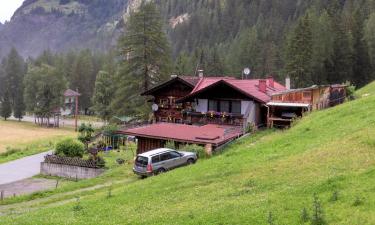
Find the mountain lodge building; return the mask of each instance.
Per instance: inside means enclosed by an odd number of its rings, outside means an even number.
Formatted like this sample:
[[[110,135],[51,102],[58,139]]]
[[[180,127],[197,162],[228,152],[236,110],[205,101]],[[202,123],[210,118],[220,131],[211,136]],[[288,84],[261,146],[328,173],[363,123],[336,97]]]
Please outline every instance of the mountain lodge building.
[[[120,130],[119,133],[137,137],[138,141],[138,145],[137,154],[142,153],[157,148],[164,147],[167,141],[173,141],[177,144],[195,144],[204,145],[209,152],[232,140],[241,136],[251,127],[267,126],[267,108],[266,104],[271,100],[271,95],[286,90],[284,86],[277,82],[272,78],[263,79],[241,80],[231,77],[201,77],[175,76],[168,81],[157,86],[141,94],[152,97],[154,120],[153,124],[131,129]]]

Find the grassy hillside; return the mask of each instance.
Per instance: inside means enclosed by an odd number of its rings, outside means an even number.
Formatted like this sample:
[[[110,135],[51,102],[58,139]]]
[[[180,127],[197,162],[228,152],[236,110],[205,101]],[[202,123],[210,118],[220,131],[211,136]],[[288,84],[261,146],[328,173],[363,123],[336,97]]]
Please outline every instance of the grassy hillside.
[[[374,81],[363,88],[357,91],[357,95],[360,97],[365,96],[375,96],[375,81]]]
[[[183,224],[269,224],[270,219],[275,224],[301,224],[301,212],[305,207],[310,217],[312,215],[313,195],[318,195],[325,219],[330,224],[375,224],[375,197],[374,193],[375,161],[375,96],[370,96],[330,109],[314,113],[305,118],[288,131],[268,131],[243,139],[228,147],[224,153],[211,159],[200,162],[194,166],[173,171],[169,173],[124,185],[113,185],[112,197],[108,198],[108,189],[103,189],[82,197],[78,208],[76,202],[47,205],[38,210],[25,213],[7,215],[1,218],[1,224]]]

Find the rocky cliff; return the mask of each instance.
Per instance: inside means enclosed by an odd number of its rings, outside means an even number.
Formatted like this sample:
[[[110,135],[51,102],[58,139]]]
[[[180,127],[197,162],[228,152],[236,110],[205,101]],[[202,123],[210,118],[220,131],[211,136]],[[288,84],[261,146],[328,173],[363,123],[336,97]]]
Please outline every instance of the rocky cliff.
[[[20,8],[15,13],[10,22],[0,26],[0,56],[6,54],[12,46],[16,47],[19,52],[24,56],[36,56],[43,50],[48,49],[61,52],[79,48],[89,48],[97,50],[103,50],[107,49],[114,44],[119,34],[120,27],[122,27],[124,14],[128,8],[128,0],[26,0]]]

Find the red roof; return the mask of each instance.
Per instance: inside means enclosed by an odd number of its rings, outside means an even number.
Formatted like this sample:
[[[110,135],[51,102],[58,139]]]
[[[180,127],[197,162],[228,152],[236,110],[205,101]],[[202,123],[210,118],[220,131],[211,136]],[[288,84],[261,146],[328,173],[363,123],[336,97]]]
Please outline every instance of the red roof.
[[[163,123],[159,123],[126,130],[119,131],[119,133],[130,135],[138,137],[142,137],[167,140],[171,140],[179,142],[183,142],[201,144],[213,144],[214,146],[218,146],[227,142],[241,135],[242,135],[241,129],[238,127],[224,126],[209,124],[210,125],[199,126],[179,124]]]
[[[64,94],[65,97],[74,97],[82,95],[81,94],[77,92],[70,89],[69,89],[65,91]]]
[[[271,95],[277,92],[286,90],[286,88],[278,82],[274,81],[274,86],[273,88],[269,86],[269,81],[267,78],[267,89],[266,93],[260,91],[258,86],[260,79],[242,80],[226,77],[206,77],[201,79],[190,94],[182,99],[185,99],[194,96],[202,92],[207,88],[220,82],[224,83],[228,85],[246,95],[252,98],[254,98],[261,102],[265,103],[271,100]]]

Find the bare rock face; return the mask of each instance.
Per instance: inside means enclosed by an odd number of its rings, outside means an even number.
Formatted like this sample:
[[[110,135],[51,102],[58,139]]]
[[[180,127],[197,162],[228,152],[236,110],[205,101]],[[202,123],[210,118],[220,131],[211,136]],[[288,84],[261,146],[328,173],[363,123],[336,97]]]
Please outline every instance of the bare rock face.
[[[19,52],[25,57],[39,55],[44,49],[49,49],[53,51],[64,52],[76,49],[89,48],[95,50],[106,50],[115,44],[122,26],[124,22],[122,17],[128,8],[128,0],[26,0],[20,8],[15,13],[10,22],[4,24],[0,24],[0,58],[7,53],[12,46],[16,47]]]

